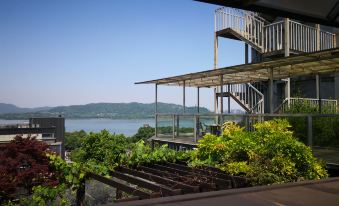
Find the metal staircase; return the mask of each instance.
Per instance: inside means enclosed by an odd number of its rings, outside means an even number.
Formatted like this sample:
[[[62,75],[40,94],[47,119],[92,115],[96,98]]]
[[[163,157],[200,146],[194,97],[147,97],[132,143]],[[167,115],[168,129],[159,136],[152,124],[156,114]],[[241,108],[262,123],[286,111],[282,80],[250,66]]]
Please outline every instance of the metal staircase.
[[[289,35],[289,48],[291,53],[311,52],[328,49],[336,47],[336,41],[335,34],[320,30],[320,28],[309,26],[295,21],[289,20],[287,22],[279,21],[271,23],[267,21],[258,14],[254,12],[225,7],[221,7],[215,11],[215,32],[219,36],[243,41],[262,54],[274,54],[279,51],[284,51],[285,35]]]
[[[246,83],[244,84],[235,84],[224,86],[223,91],[226,91],[223,93],[223,97],[230,97],[236,101],[247,113],[264,113],[264,95],[259,91],[252,85],[250,83]],[[217,96],[220,97],[222,96],[221,93],[217,93]]]
[[[336,47],[336,38],[335,34],[321,30],[319,25],[314,27],[287,19],[281,21],[269,22],[262,17],[257,13],[233,8],[221,7],[215,11],[215,28],[216,38],[223,37],[242,41],[260,53],[262,57],[268,57],[278,55],[283,55],[285,51],[285,46],[288,47],[290,53],[293,54],[307,52],[313,52],[321,50],[330,49]],[[227,96],[231,97],[249,113],[264,113],[264,95],[254,86],[248,83],[244,84],[236,84],[224,89],[224,97]],[[221,96],[219,92],[217,95]],[[287,104],[285,101],[283,105]]]

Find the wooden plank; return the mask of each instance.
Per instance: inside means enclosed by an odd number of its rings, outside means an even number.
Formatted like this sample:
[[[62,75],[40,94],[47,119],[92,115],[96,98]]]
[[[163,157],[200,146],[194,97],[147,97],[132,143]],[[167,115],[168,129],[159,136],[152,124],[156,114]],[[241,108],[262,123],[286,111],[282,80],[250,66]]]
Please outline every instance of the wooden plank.
[[[119,171],[129,174],[138,176],[139,177],[162,184],[167,186],[172,187],[176,189],[182,189],[184,193],[197,192],[199,192],[199,187],[197,186],[193,186],[176,181],[163,177],[149,173],[144,172],[131,169],[124,167],[118,168]]]
[[[89,172],[88,175],[88,177],[92,178],[98,181],[111,186],[132,195],[138,196],[142,199],[146,199],[151,198],[160,197],[160,194],[158,193],[148,193],[137,189],[126,185],[115,181],[113,180],[99,175]]]
[[[169,166],[158,165],[160,164],[156,164],[152,166],[158,169],[163,170],[164,170],[182,175],[187,175],[198,176],[203,177],[209,180],[210,182],[215,183],[216,183],[217,187],[220,188],[226,189],[227,188],[231,188],[231,181],[209,176],[200,174],[198,173],[187,171],[177,169],[173,168],[168,165]]]
[[[200,182],[196,179],[193,179],[189,177],[183,176],[163,170],[159,170],[143,166],[139,166],[139,168],[145,171],[162,176],[166,176],[166,178],[170,178],[173,180],[177,181],[181,181],[184,179],[185,179],[193,184],[195,184],[199,186],[199,189],[200,191],[205,190],[215,190],[216,188],[216,184],[214,183],[206,183]]]
[[[182,193],[181,189],[172,189],[166,186],[165,186],[145,180],[133,176],[127,175],[117,171],[112,171],[110,174],[115,177],[128,182],[139,186],[155,192],[159,192],[162,196],[177,195],[182,194]]]

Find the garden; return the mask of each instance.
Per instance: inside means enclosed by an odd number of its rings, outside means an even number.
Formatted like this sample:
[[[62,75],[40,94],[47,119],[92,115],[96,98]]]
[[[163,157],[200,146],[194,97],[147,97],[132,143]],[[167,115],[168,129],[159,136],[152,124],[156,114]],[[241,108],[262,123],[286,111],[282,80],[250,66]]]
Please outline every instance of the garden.
[[[208,183],[212,174],[237,178],[246,180],[246,186],[280,184],[290,182],[327,178],[328,174],[325,168],[325,163],[314,157],[310,148],[297,139],[289,122],[285,119],[273,119],[273,120],[257,123],[253,132],[249,132],[232,121],[224,123],[222,135],[219,136],[208,134],[201,139],[196,149],[187,151],[176,151],[169,149],[166,145],[156,146],[153,150],[146,140],[155,130],[151,128],[142,130],[139,135],[130,138],[117,134],[111,134],[105,130],[98,133],[80,133],[81,138],[67,143],[67,147],[74,146],[70,156],[72,162],[67,162],[49,151],[47,145],[32,138],[25,139],[18,136],[9,144],[0,146],[0,198],[1,204],[10,205],[72,205],[77,204],[75,196],[84,190],[84,184],[97,175],[108,181],[120,173],[144,167],[151,171],[150,165],[159,168],[174,166],[180,169],[172,171],[188,170],[201,175],[194,177],[184,177],[200,183],[206,177]],[[108,198],[130,198],[131,194],[122,191],[117,196]],[[179,180],[169,176],[166,188],[175,189],[170,183]],[[209,171],[208,175],[200,173],[203,171]],[[144,192],[148,191],[140,188],[134,188]],[[151,176],[160,178],[160,174]],[[182,181],[182,185],[190,183]],[[145,172],[138,170],[138,174]],[[171,176],[175,176],[174,171]],[[213,178],[217,180],[222,178]]]

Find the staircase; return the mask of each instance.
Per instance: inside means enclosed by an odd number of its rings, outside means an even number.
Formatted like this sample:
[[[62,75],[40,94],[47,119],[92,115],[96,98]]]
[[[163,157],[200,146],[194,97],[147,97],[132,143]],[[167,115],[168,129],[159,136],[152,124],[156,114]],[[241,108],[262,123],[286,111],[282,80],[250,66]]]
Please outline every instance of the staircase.
[[[265,19],[259,16],[257,13],[243,10],[225,7],[221,7],[215,11],[215,32],[219,32],[221,36],[225,35],[225,37],[241,40],[245,42],[258,51],[263,53],[263,28],[266,23]]]
[[[225,7],[221,7],[215,11],[215,31],[218,36],[240,40],[244,42],[262,54],[274,54],[279,51],[283,52],[284,48],[285,34],[288,31],[289,38],[289,48],[291,53],[310,52],[334,48],[336,47],[336,41],[335,34],[329,32],[323,31],[318,28],[306,25],[295,21],[289,20],[287,22],[279,21],[271,23],[267,21],[258,14],[254,12]],[[288,30],[285,27],[288,26]]]
[[[224,86],[223,91],[223,97],[230,97],[236,101],[247,113],[253,113],[257,114],[264,113],[264,95],[259,91],[252,85],[250,83],[246,83],[244,84],[233,84],[228,86],[228,85]],[[222,97],[221,93],[217,93],[217,97]]]

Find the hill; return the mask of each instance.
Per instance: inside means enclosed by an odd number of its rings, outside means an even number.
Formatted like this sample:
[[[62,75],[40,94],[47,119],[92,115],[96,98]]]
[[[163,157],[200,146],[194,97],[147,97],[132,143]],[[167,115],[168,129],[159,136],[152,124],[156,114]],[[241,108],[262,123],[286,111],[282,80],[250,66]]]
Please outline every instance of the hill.
[[[52,107],[46,107],[30,108],[23,108],[17,107],[17,106],[12,104],[0,103],[0,114],[9,113],[26,113],[31,112],[44,111],[49,109]]]
[[[61,115],[67,118],[101,118],[124,119],[128,119],[149,118],[154,117],[154,103],[147,104],[132,102],[134,103],[94,103],[82,105],[61,106],[38,110],[38,108],[32,109],[30,111],[26,112],[25,108],[20,108],[13,105],[17,110],[11,109],[14,107],[9,107],[8,111],[4,106],[4,109],[0,111],[6,111],[0,113],[0,119],[26,119],[30,117],[41,117],[56,116]],[[158,103],[158,111],[162,113],[179,113],[183,111],[183,107],[181,105],[162,103]],[[192,113],[196,112],[197,107],[186,107],[186,113]],[[200,108],[201,113],[210,113],[210,111],[206,108]]]

